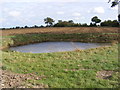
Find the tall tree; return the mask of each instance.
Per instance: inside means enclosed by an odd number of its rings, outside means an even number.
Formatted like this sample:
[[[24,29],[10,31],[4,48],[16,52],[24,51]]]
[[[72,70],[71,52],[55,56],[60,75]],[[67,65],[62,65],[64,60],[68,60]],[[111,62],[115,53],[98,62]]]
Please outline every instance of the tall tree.
[[[96,16],[95,16],[90,20],[96,24],[101,22],[101,20]]]
[[[52,26],[54,22],[54,20],[52,18],[48,17],[44,19],[45,24],[47,24],[47,26]]]

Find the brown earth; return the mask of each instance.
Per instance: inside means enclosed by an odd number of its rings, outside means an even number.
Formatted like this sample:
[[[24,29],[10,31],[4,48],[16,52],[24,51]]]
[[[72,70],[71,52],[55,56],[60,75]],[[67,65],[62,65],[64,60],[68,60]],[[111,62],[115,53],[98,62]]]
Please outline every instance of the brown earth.
[[[38,33],[57,33],[55,34],[59,33],[58,34],[62,33],[63,35],[63,33],[67,34],[72,33],[118,33],[120,30],[120,28],[116,27],[50,27],[46,28],[36,28],[22,29],[18,29],[4,30],[0,30],[0,32],[1,32],[3,36],[12,35],[19,34],[23,34]]]
[[[102,70],[104,71],[98,71],[96,74],[97,77],[101,79],[107,79],[111,78],[114,73],[118,73],[119,72],[112,71],[108,71]]]
[[[2,79],[1,83],[2,81],[1,86],[3,88],[14,88],[12,87],[19,88],[46,88],[49,86],[42,84],[35,83],[33,82],[29,82],[29,83],[26,81],[33,80],[40,80],[46,77],[44,76],[38,76],[33,73],[27,74],[19,74],[4,70],[1,71],[0,69],[1,73],[2,73],[1,78]]]

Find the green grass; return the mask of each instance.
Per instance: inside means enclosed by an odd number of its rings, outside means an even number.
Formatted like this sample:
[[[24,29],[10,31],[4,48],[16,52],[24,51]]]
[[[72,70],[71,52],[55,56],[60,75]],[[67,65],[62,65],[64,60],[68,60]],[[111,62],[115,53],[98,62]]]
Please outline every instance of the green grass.
[[[80,33],[76,34],[29,34],[21,35],[7,36],[3,36],[2,39],[2,45],[3,47],[14,46],[22,45],[32,43],[42,42],[51,41],[70,41],[85,42],[99,42],[97,43],[111,42],[115,40],[118,40],[118,34],[116,33]]]
[[[45,75],[44,76],[46,77],[40,80],[34,80],[35,83],[42,83],[52,88],[114,88],[118,86],[118,80],[117,82],[118,74],[114,73],[113,77],[110,79],[101,79],[96,77],[97,70],[98,71],[103,71],[101,70],[112,71],[118,71],[118,52],[117,45],[113,45],[112,47],[107,47],[92,49],[87,50],[83,51],[62,52],[53,53],[35,54],[29,53],[11,52],[12,51],[3,52],[3,66],[6,67],[7,70],[18,73],[36,73],[36,75],[41,76]]]
[[[3,65],[2,68],[13,72],[26,74],[27,73],[34,73],[38,76],[45,76],[40,80],[36,80],[26,81],[27,83],[31,83],[31,82],[36,84],[39,83],[46,85],[51,88],[115,88],[119,86],[118,79],[118,73],[116,73],[116,71],[118,72],[119,63],[118,62],[118,46],[119,45],[115,44],[109,47],[104,47],[92,49],[76,51],[65,52],[45,53],[40,53],[36,54],[30,53],[23,53],[6,50],[7,51],[2,51],[3,60],[2,61]],[[109,37],[110,34],[67,34],[69,35],[63,34],[59,35],[51,34],[29,34],[27,35],[19,35],[7,37],[3,37],[7,40],[5,46],[8,42],[10,46],[15,45],[13,44],[19,45],[23,42],[25,44],[35,41],[36,43],[37,39],[39,42],[46,41],[53,41],[68,40],[72,40],[76,39],[78,41],[91,42],[96,42],[94,41],[101,42],[105,42],[104,39],[107,39],[106,43],[117,39],[117,37]],[[111,71],[115,71],[111,78],[107,79],[103,79],[96,77],[96,73],[99,71],[103,71],[101,70]],[[102,41],[98,41],[98,39],[100,40]]]

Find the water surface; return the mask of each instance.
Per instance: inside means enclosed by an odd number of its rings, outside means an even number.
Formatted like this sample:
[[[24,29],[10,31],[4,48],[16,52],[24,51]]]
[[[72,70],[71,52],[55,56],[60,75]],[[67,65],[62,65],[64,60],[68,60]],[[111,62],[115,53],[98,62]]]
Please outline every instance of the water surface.
[[[43,43],[32,44],[21,46],[13,47],[9,48],[14,51],[22,52],[29,53],[27,52],[32,53],[44,53],[57,52],[72,51],[78,49],[84,50],[85,49],[95,48],[103,46],[107,46],[111,44],[103,43],[88,43],[74,42],[41,42]]]

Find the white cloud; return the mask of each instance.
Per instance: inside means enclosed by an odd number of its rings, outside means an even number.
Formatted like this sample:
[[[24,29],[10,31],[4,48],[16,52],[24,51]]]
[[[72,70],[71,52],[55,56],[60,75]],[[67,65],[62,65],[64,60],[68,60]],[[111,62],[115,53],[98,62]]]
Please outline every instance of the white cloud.
[[[81,14],[77,12],[76,12],[71,15],[75,16],[81,16]]]
[[[62,11],[58,11],[57,14],[64,14],[64,12]]]
[[[15,17],[21,16],[19,15],[22,14],[18,11],[13,11],[9,12],[9,15]]]
[[[89,13],[92,13],[101,14],[105,13],[105,11],[103,7],[96,7],[91,9],[87,12]]]

